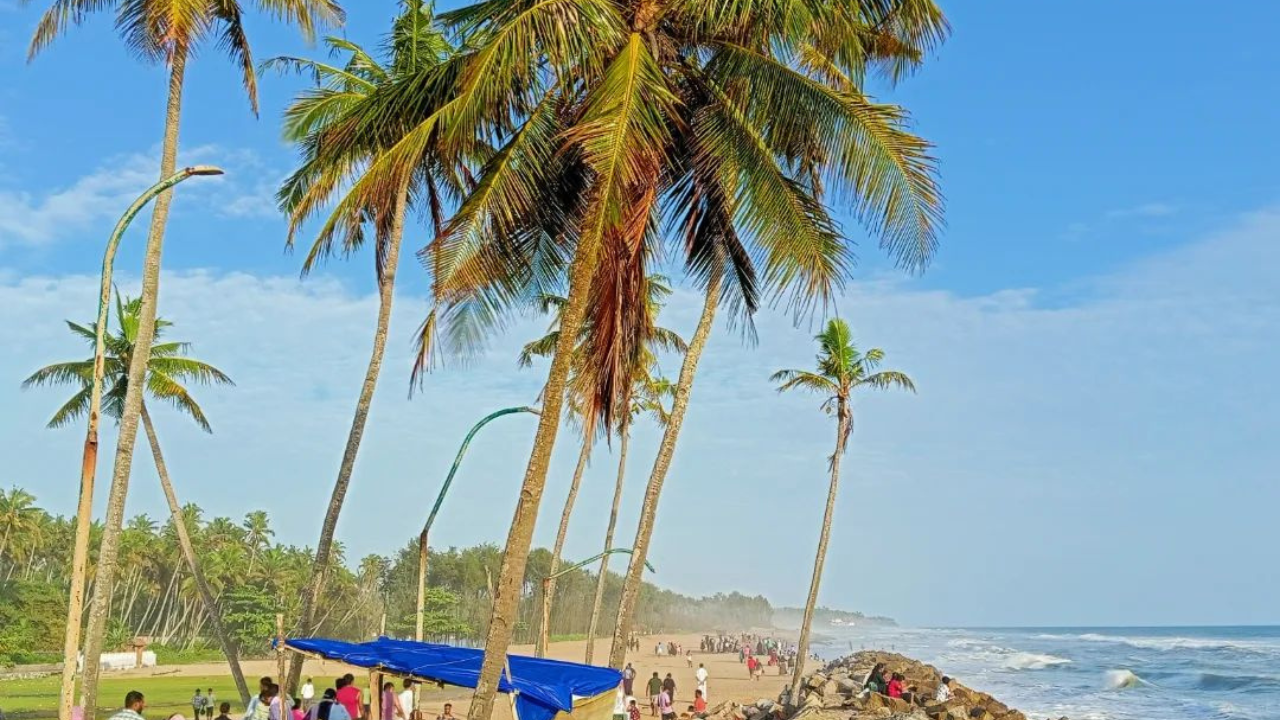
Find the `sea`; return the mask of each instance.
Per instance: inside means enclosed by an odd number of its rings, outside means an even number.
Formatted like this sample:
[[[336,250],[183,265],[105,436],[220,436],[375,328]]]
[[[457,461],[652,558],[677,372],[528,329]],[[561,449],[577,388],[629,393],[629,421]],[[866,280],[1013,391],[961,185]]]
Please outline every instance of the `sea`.
[[[1154,627],[929,629],[925,628],[823,626],[815,629],[814,652],[827,661],[861,649],[894,651],[934,665],[968,686],[984,691],[1036,720],[1067,717],[1073,720],[1280,720],[1280,627]]]

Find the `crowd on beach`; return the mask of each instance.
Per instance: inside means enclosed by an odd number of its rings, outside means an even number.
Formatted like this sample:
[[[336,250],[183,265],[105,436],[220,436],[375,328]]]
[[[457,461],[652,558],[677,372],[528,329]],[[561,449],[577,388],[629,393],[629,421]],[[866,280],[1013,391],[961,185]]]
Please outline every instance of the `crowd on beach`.
[[[198,687],[191,700],[193,720],[341,720],[422,720],[423,716],[417,707],[416,680],[405,679],[400,690],[391,682],[384,683],[380,691],[380,716],[373,719],[365,693],[356,685],[354,675],[349,673],[336,680],[333,687],[323,689],[317,698],[317,688],[310,677],[301,687],[298,698],[289,698],[271,677],[261,677],[258,690],[242,713],[233,714],[230,702],[218,703],[212,687],[203,693]],[[146,704],[145,694],[136,690],[128,693],[122,709],[111,716],[110,720],[142,720]],[[450,703],[445,703],[436,720],[455,720]],[[169,716],[167,720],[187,720],[180,712]]]
[[[796,647],[775,638],[749,634],[729,635],[703,635],[698,648],[699,654],[738,654],[739,662],[745,665],[750,679],[758,681],[767,667],[776,668],[779,675],[788,674],[796,661]],[[676,683],[671,673],[662,678],[659,672],[653,672],[641,689],[646,692],[649,715],[664,720],[675,720],[678,715],[676,711]],[[640,720],[643,713],[641,701],[637,699],[635,683],[639,674],[632,663],[627,663],[615,703],[614,720]],[[710,674],[703,663],[697,663],[696,680],[692,703],[688,705],[682,717],[700,719],[707,717],[710,698],[708,687]],[[655,657],[671,656],[684,658],[689,668],[693,668],[695,663],[694,650],[674,641],[658,641],[653,645]],[[632,649],[639,649],[640,645],[638,638],[633,638],[629,644]]]

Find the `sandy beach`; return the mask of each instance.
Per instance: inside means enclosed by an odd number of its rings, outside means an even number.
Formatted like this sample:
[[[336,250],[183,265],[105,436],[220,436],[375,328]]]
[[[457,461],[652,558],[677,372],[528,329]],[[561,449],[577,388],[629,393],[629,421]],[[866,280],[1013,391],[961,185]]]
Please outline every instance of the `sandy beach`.
[[[709,670],[708,701],[712,707],[728,700],[753,701],[763,698],[776,698],[789,678],[778,676],[776,668],[766,668],[765,674],[757,682],[751,679],[736,653],[702,654],[697,651],[702,633],[641,637],[641,649],[626,656],[638,672],[636,684],[637,698],[646,717],[649,712],[646,699],[642,697],[644,682],[656,671],[662,677],[671,672],[677,685],[676,706],[682,712],[693,700],[693,692],[696,685],[695,672],[700,662]],[[446,702],[452,703],[455,716],[465,715],[472,690],[468,688],[423,686],[420,708],[428,720],[433,720]],[[137,676],[191,677],[230,674],[226,663],[199,663],[195,664],[162,666],[112,673],[112,677]],[[304,668],[304,677],[331,678],[349,672],[356,674],[358,686],[367,688],[367,671],[340,663],[308,660]],[[583,662],[586,640],[552,643],[548,653],[551,658],[578,662]],[[278,674],[275,660],[251,660],[241,663],[251,685],[258,677]],[[683,657],[657,656],[653,648],[659,640],[675,642],[694,651],[692,668]],[[495,719],[512,720],[511,709],[507,702],[498,702],[495,707]],[[608,654],[610,638],[602,638],[596,641],[596,658]],[[533,655],[532,645],[512,646],[511,653]],[[768,631],[779,638],[787,635],[786,631]]]

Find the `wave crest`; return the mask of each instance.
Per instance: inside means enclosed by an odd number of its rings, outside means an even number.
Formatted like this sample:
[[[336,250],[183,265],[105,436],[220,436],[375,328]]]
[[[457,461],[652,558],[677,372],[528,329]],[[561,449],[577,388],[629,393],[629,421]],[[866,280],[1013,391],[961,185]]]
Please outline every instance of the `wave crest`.
[[[1006,669],[1017,670],[1039,670],[1060,665],[1070,664],[1072,660],[1048,654],[1018,652],[1005,659],[1003,665]]]

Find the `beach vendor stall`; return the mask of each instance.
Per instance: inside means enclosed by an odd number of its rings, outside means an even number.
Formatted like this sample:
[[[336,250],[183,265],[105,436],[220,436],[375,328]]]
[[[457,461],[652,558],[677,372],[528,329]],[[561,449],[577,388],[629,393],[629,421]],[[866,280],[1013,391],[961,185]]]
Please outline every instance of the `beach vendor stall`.
[[[612,716],[617,689],[621,681],[621,673],[615,669],[510,654],[499,684],[499,692],[510,695],[516,720],[608,720]],[[371,687],[381,687],[381,675],[472,688],[477,685],[484,654],[482,650],[430,643],[383,638],[368,642],[354,643],[320,638],[288,639],[284,650],[368,669],[376,681]]]

